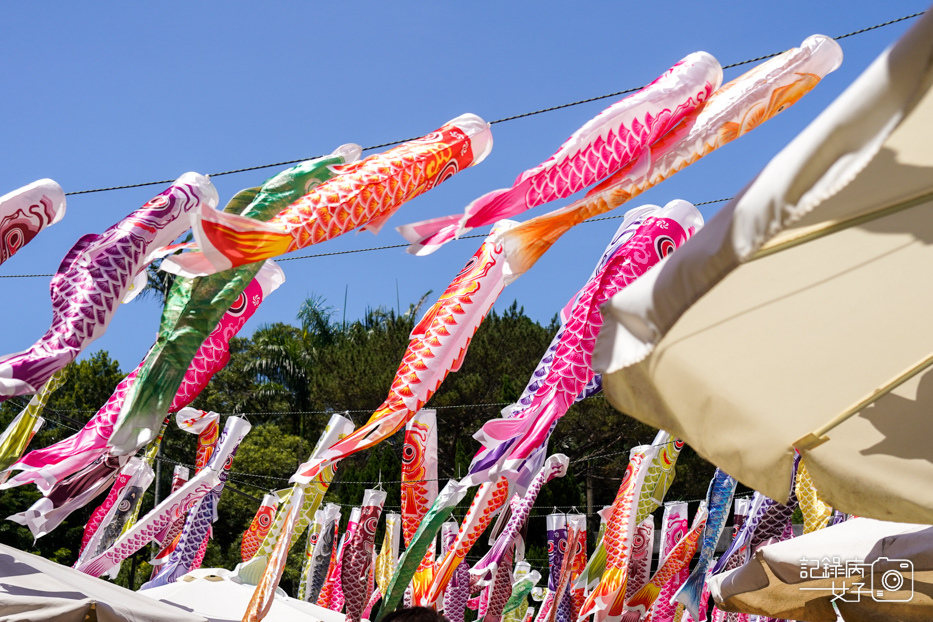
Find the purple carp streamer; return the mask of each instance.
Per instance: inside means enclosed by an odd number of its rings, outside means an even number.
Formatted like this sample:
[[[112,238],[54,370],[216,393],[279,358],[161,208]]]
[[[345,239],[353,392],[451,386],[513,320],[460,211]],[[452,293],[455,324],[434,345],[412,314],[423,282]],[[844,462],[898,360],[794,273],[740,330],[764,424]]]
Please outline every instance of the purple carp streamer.
[[[346,607],[345,613],[347,622],[360,622],[363,609],[371,593],[369,587],[369,575],[372,568],[376,531],[386,496],[385,491],[365,490],[359,520],[356,530],[348,539],[343,552],[341,568],[341,588],[344,595]]]
[[[46,227],[58,222],[63,218],[66,208],[66,197],[59,184],[50,179],[41,179],[4,195],[0,197],[0,265],[9,259]]]
[[[189,227],[188,213],[199,207],[216,208],[218,201],[217,192],[207,177],[193,173],[186,173],[164,191],[137,210],[99,235],[85,235],[67,253],[50,284],[53,315],[52,326],[30,349],[0,358],[0,401],[16,395],[35,393],[56,372],[71,362],[91,343],[104,334],[118,306],[127,294],[136,276],[149,262],[148,255],[176,238]]]
[[[692,112],[702,107],[722,82],[722,69],[715,58],[704,52],[696,52],[685,57],[646,87],[612,105],[576,131],[548,160],[522,173],[511,188],[487,193],[469,205],[464,214],[438,218],[399,227],[398,231],[412,244],[407,252],[420,255],[431,253],[445,243],[474,229],[517,214],[548,202],[566,197],[608,177],[630,163],[650,159],[650,147]]]
[[[184,574],[199,567],[203,554],[199,554],[211,534],[212,524],[216,518],[219,499],[238,448],[242,440],[251,428],[250,423],[239,417],[229,417],[217,446],[205,468],[219,473],[217,486],[189,511],[178,543],[156,576],[140,589],[148,589],[175,582]]]

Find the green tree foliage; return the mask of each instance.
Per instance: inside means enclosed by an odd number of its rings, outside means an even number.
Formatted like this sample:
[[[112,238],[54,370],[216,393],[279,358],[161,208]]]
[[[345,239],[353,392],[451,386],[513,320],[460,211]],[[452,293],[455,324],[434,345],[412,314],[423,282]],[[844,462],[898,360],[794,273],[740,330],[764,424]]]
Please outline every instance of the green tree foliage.
[[[247,413],[253,427],[238,450],[203,565],[231,568],[239,562],[242,537],[266,491],[289,488],[288,478],[309,455],[332,413],[344,411],[359,426],[383,403],[428,294],[402,314],[386,308],[368,309],[362,318],[345,325],[334,320],[333,310],[322,298],[310,297],[297,312],[298,325],[279,323],[259,327],[250,338],[232,338],[230,363],[217,374],[193,406],[223,414]],[[475,334],[461,369],[449,375],[427,406],[438,409],[440,485],[465,474],[479,445],[472,437],[485,421],[499,416],[502,405],[516,401],[559,326],[555,317],[547,326],[531,320],[515,302],[500,311],[492,310]],[[532,565],[546,572],[545,516],[553,507],[586,511],[588,494],[594,511],[612,502],[628,460],[630,447],[651,442],[656,431],[614,410],[600,395],[577,404],[559,421],[551,440],[550,453],[562,452],[571,460],[569,474],[544,486],[527,529],[527,555]],[[47,446],[78,429],[107,399],[122,375],[116,362],[102,351],[69,368],[65,385],[52,397],[48,409],[50,424],[33,440],[32,447]],[[380,483],[387,492],[386,511],[400,511],[400,472],[403,431],[387,441],[340,462],[335,481],[324,501],[342,504],[344,528],[352,506],[360,503],[364,490]],[[60,527],[34,544],[28,530],[8,521],[0,523],[0,541],[70,565],[75,560],[85,522],[102,497],[67,519]],[[685,447],[669,498],[703,498],[714,468]],[[160,494],[163,498],[169,489],[174,463],[193,464],[196,436],[179,431],[173,422],[164,438],[158,475]],[[9,515],[27,508],[39,495],[32,486],[0,491],[0,510]],[[137,587],[149,577],[148,549],[136,554],[136,566],[125,562],[117,582]],[[301,545],[294,547],[281,584],[290,593],[297,589],[303,554]],[[0,424],[7,424],[26,401],[9,400],[0,407]],[[154,486],[143,499],[143,513],[154,505]],[[454,514],[461,519],[473,497],[471,491]],[[475,559],[485,551],[487,538],[482,538],[469,558]],[[590,520],[590,531],[595,536],[597,521]]]

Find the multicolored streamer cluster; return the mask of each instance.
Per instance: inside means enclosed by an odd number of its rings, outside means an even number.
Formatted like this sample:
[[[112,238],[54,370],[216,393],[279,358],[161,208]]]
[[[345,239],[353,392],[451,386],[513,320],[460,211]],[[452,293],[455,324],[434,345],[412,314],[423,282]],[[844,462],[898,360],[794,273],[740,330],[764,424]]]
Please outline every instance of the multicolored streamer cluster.
[[[836,69],[841,62],[842,52],[838,44],[829,37],[815,35],[805,40],[802,45],[764,62],[742,76],[723,86],[710,96],[704,105],[693,110],[674,128],[651,146],[644,156],[628,164],[589,192],[587,196],[570,205],[531,219],[503,234],[501,238],[512,273],[517,276],[526,272],[561,235],[580,222],[616,208],[729,142],[747,133],[795,103],[818,84],[822,77]]]

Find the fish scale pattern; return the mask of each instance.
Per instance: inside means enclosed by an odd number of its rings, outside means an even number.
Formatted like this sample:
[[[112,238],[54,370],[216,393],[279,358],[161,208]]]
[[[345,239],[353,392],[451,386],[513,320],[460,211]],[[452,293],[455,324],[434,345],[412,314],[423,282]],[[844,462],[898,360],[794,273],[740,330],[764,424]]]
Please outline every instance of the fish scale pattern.
[[[462,522],[455,541],[436,570],[433,581],[427,596],[427,602],[435,602],[448,583],[453,573],[505,503],[508,497],[509,482],[503,478],[494,483],[484,483],[478,490]]]
[[[217,206],[217,193],[206,177],[188,172],[161,193],[119,222],[100,234],[83,236],[66,255],[50,283],[53,318],[50,329],[29,349],[0,358],[0,402],[13,396],[36,392],[55,373],[74,360],[86,346],[104,334],[110,321],[137,274],[143,268],[148,253],[179,236],[189,225],[186,215],[200,205]]]
[[[696,551],[700,537],[705,530],[708,514],[705,506],[701,506],[689,531],[687,529],[686,510],[671,517],[672,521],[668,523],[669,529],[664,535],[664,547],[661,552],[666,554],[661,559],[659,568],[647,583],[627,599],[622,619],[626,622],[637,622],[643,615],[659,622],[672,622],[677,606],[671,605],[670,596],[679,588],[689,571],[689,564]]]
[[[503,236],[503,244],[517,275],[526,272],[561,235],[580,222],[616,208],[726,144],[750,131],[797,102],[841,63],[842,53],[838,44],[827,36],[815,35],[805,40],[803,44],[763,63],[714,92],[703,106],[691,111],[683,121],[651,146],[651,160],[630,162],[588,192],[587,196],[569,205],[529,220]]]
[[[492,241],[495,235],[516,223],[502,220],[491,233],[435,303],[413,328],[408,346],[394,378],[386,400],[373,414],[367,423],[346,438],[330,447],[322,456],[300,466],[295,477],[303,479],[311,477],[328,463],[374,445],[395,433],[419,411],[435,392],[451,370],[458,369],[474,334],[504,287],[500,249]]]
[[[580,616],[587,616],[595,614],[598,621],[604,619],[606,610],[611,606],[616,596],[624,587],[628,566],[627,562],[631,547],[630,530],[634,530],[634,517],[636,509],[636,503],[644,477],[645,470],[657,449],[649,446],[639,446],[631,450],[630,459],[613,503],[606,530],[602,540],[606,555],[605,569],[598,584],[586,598]]]
[[[360,161],[336,167],[341,174],[322,183],[311,192],[295,201],[264,224],[252,223],[241,217],[202,213],[202,218],[196,225],[217,250],[234,266],[257,261],[326,241],[362,226],[378,232],[384,222],[405,202],[427,191],[485,156],[486,147],[481,145],[474,159],[474,140],[484,144],[491,143],[491,133],[486,123],[474,115],[463,115],[424,137],[403,144]]]
[[[341,570],[341,589],[344,595],[346,608],[345,614],[347,622],[360,622],[364,607],[372,593],[369,576],[372,569],[376,530],[386,496],[384,492],[366,490],[357,528],[347,541],[343,556]]]
[[[243,536],[241,544],[241,559],[245,562],[252,558],[259,546],[271,527],[277,510],[277,496],[268,493],[263,499],[262,503],[256,513],[253,520]]]
[[[555,454],[547,459],[535,477],[525,494],[516,502],[512,504],[510,517],[502,531],[487,554],[473,566],[470,574],[479,578],[479,584],[486,585],[493,582],[500,571],[499,566],[514,546],[514,540],[525,523],[542,487],[551,480],[565,475],[570,461],[564,454]]]
[[[469,573],[470,565],[465,561],[461,561],[458,565],[444,593],[444,616],[451,622],[464,622],[466,609],[469,598]]]
[[[493,582],[488,586],[489,596],[486,605],[486,611],[482,613],[482,622],[500,622],[504,608],[511,594],[512,583],[511,579],[514,554],[514,545],[504,555],[501,564],[498,568]]]
[[[632,539],[632,548],[625,588],[626,599],[630,598],[648,582],[653,550],[654,518],[650,516],[638,524]]]
[[[449,216],[411,224],[399,229],[412,245],[408,251],[420,254],[431,251],[457,236],[501,218],[510,217],[536,206],[568,196],[606,178],[626,165],[651,158],[648,154],[650,146],[677,125],[690,113],[703,105],[722,80],[722,70],[715,58],[704,52],[697,52],[686,57],[641,90],[613,104],[574,132],[550,158],[518,176],[511,188],[496,190],[480,197],[467,206],[462,216]]]
[[[686,609],[694,618],[701,619],[700,608],[704,606],[702,595],[707,583],[707,576],[715,549],[723,530],[730,511],[736,484],[736,480],[718,468],[714,475],[708,491],[706,501],[709,514],[697,563],[687,580],[674,597],[678,602],[683,603]]]
[[[600,306],[681,245],[692,233],[689,226],[685,227],[674,218],[663,217],[669,213],[662,210],[657,217],[648,217],[637,229],[632,237],[608,260],[603,268],[580,292],[564,326],[562,338],[555,351],[554,361],[530,405],[513,418],[492,420],[486,423],[477,437],[489,449],[507,443],[513,444],[509,454],[503,461],[504,473],[516,470],[540,446],[554,423],[564,415],[579,394],[594,377],[591,362],[596,339],[603,322]]]

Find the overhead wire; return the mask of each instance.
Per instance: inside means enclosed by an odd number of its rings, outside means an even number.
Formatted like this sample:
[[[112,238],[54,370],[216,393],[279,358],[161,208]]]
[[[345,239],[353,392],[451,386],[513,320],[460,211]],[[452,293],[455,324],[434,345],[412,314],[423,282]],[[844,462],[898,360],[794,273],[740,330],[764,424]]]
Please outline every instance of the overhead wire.
[[[511,121],[635,92],[645,87],[640,86],[533,111],[505,117],[491,121],[490,125]],[[381,246],[280,258],[278,261],[287,261],[392,249],[407,247],[407,243]],[[210,174],[211,177],[216,177],[295,164],[320,156],[310,158],[303,158],[228,170]],[[155,181],[66,192],[66,196],[78,195],[172,183],[173,179]],[[904,21],[923,15],[926,11],[922,11],[860,29],[834,37],[835,40],[840,40]],[[722,66],[724,70],[768,59],[780,55],[781,51]],[[398,145],[419,138],[413,137],[379,144],[363,148],[366,151]],[[50,277],[54,274],[26,274],[0,275],[0,278],[33,278]],[[732,200],[731,197],[696,203],[696,207]],[[621,214],[590,219],[583,222],[595,222],[623,217]],[[456,238],[462,240],[484,237],[484,235],[470,235]]]
[[[507,122],[605,99],[634,92],[644,88],[643,85],[563,104],[505,117],[491,121],[489,125]],[[213,177],[235,174],[294,164],[322,156],[313,156],[309,158],[302,158],[228,170],[210,174]],[[66,196],[94,193],[172,183],[174,179],[162,180],[115,186],[67,192]],[[915,13],[833,37],[836,41],[897,23],[923,15],[925,11]],[[764,60],[780,55],[784,50],[722,66],[723,70],[729,69]],[[411,137],[404,139],[383,143],[363,148],[364,151],[373,150],[397,145],[419,138]]]

